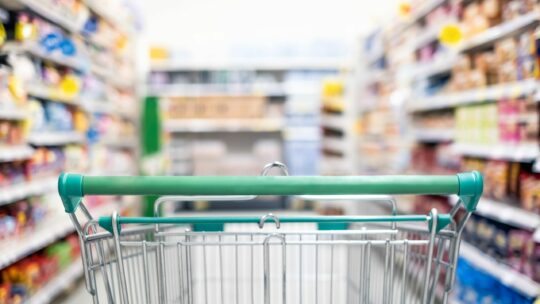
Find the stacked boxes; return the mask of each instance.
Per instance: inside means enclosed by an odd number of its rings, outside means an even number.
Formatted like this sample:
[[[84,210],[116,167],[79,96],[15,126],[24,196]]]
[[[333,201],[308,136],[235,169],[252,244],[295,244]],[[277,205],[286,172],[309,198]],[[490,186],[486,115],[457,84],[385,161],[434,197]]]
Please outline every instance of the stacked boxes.
[[[208,96],[186,97],[168,97],[169,109],[169,119],[191,119],[210,118],[214,119],[221,118],[227,119],[230,118],[259,118],[263,117],[265,111],[266,101],[265,97],[253,95],[248,95],[244,96]]]

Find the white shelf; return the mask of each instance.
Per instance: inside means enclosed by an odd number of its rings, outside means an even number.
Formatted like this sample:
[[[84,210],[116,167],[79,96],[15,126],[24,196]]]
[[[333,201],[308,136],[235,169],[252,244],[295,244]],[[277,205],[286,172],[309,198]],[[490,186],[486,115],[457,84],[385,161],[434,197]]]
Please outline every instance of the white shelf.
[[[0,146],[0,162],[6,162],[20,160],[28,159],[32,157],[34,150],[30,147],[26,145],[10,145],[6,146]]]
[[[333,115],[323,114],[321,118],[321,125],[324,127],[336,130],[341,130],[345,129],[346,125],[345,120],[343,116],[337,115]]]
[[[461,241],[460,252],[461,256],[470,262],[476,267],[490,274],[499,280],[503,284],[531,297],[537,297],[540,293],[540,284],[534,281],[525,275],[520,273],[512,268],[501,263],[492,258],[468,243]]]
[[[277,132],[281,131],[284,125],[281,119],[262,118],[258,119],[187,119],[165,120],[164,125],[164,129],[168,132],[190,133],[191,132]]]
[[[81,24],[78,24],[74,17],[67,14],[63,14],[57,6],[52,3],[46,3],[49,1],[33,0],[2,0],[0,1],[5,7],[12,9],[21,9],[25,7],[36,13],[44,18],[49,20],[63,28],[73,33],[78,33],[81,29]]]
[[[72,262],[72,264],[43,286],[33,295],[24,303],[33,304],[46,304],[50,303],[73,282],[83,275],[83,267],[81,259],[77,259],[76,261]]]
[[[454,140],[454,130],[450,129],[443,130],[431,129],[418,129],[413,131],[414,137],[416,140],[426,142],[446,142]]]
[[[92,64],[90,68],[91,72],[93,73],[104,80],[109,84],[121,89],[129,88],[133,85],[135,81],[133,80],[134,79],[130,80],[123,79],[114,73],[114,71],[108,70],[108,69],[95,64]]]
[[[457,153],[464,155],[493,159],[502,159],[523,162],[532,161],[538,157],[539,153],[539,148],[537,144],[531,144],[511,145],[509,144],[489,145],[467,144],[459,143],[453,144],[453,150]]]
[[[12,107],[1,107],[0,105],[0,119],[5,120],[23,120],[27,118],[28,117],[27,112],[23,109]]]
[[[413,11],[411,15],[411,19],[410,23],[413,23],[418,21],[422,18],[426,16],[435,9],[443,4],[446,0],[426,0],[418,8]]]
[[[106,146],[110,148],[123,149],[135,149],[137,146],[137,140],[128,138],[122,139],[117,139],[103,139],[97,143]]]
[[[127,112],[117,107],[110,101],[82,101],[82,106],[87,112],[114,115],[120,116],[121,117],[132,121],[136,120],[135,115]]]
[[[344,138],[333,138],[323,137],[322,141],[322,145],[323,149],[330,151],[333,151],[343,153],[345,156],[347,148],[347,144]]]
[[[66,94],[56,88],[52,88],[39,84],[29,84],[31,83],[25,85],[25,89],[28,94],[34,97],[51,101],[60,102],[72,105],[80,105],[77,101],[77,96],[71,95]]]
[[[54,132],[44,131],[46,132],[35,132],[30,134],[28,141],[31,145],[40,146],[55,146],[71,144],[83,143],[85,140],[85,135],[74,131]]]
[[[540,16],[535,12],[531,12],[524,15],[517,17],[514,19],[493,27],[479,34],[464,42],[459,48],[461,52],[462,52],[478,48],[491,44],[498,40],[511,36],[518,32],[523,31],[526,27],[531,27],[539,22]]]
[[[0,205],[4,205],[12,202],[32,196],[41,195],[45,194],[50,193],[55,190],[57,183],[57,178],[47,178],[45,179],[39,179],[32,181],[28,182],[24,182],[19,184],[2,187],[0,189]]]
[[[35,43],[18,43],[10,42],[2,46],[2,50],[6,52],[25,52],[43,60],[55,63],[55,64],[63,66],[72,68],[78,70],[86,70],[88,66],[88,63],[79,58],[65,56],[56,51],[52,53],[46,51],[41,47]]]
[[[418,64],[414,66],[411,74],[413,79],[425,79],[430,77],[436,75],[448,72],[450,72],[456,61],[456,56],[450,55],[446,55],[437,59],[433,62]]]
[[[122,21],[113,14],[110,13],[107,7],[103,7],[103,5],[98,3],[100,1],[89,0],[85,0],[84,3],[94,12],[98,15],[103,18],[111,24],[115,26],[123,32],[124,34],[133,35],[134,31],[132,27],[126,23]]]
[[[454,107],[459,105],[477,103],[481,102],[498,100],[504,97],[516,97],[522,95],[527,95],[535,93],[538,87],[538,83],[534,79],[530,79],[516,82],[495,85],[484,88],[470,90],[449,94],[443,94],[427,98],[413,99],[419,101],[411,104],[409,107],[409,112],[416,112],[434,110]]]
[[[279,83],[272,83],[224,83],[220,84],[204,83],[182,84],[170,84],[154,85],[149,88],[150,95],[174,97],[179,96],[197,97],[198,96],[221,96],[225,95],[230,96],[234,96],[255,95],[259,94],[267,96],[275,96],[290,95],[295,93],[310,92],[304,87],[294,87],[290,88],[283,84]]]
[[[0,241],[0,269],[5,267],[39,250],[74,231],[76,231],[68,215],[60,210],[57,215],[53,215],[40,222],[35,228],[34,232],[29,232],[22,236],[16,238]],[[90,210],[90,213],[95,217],[102,215],[109,215],[117,208],[112,204],[108,204],[95,210]],[[57,201],[60,207],[60,200]]]
[[[416,37],[412,42],[412,48],[415,50],[419,49],[434,41],[438,39],[438,35],[440,31],[441,27],[444,22],[441,22],[431,26],[431,27],[426,29],[416,36]]]
[[[288,58],[269,58],[265,60],[261,59],[251,60],[246,59],[242,60],[220,61],[213,62],[205,61],[191,61],[187,60],[182,62],[166,61],[152,63],[151,70],[157,72],[167,72],[187,70],[197,71],[198,70],[277,70],[339,70],[349,67],[342,59],[324,58],[304,58],[300,59]]]
[[[513,226],[535,231],[540,227],[540,216],[532,212],[523,209],[517,206],[513,206],[505,203],[485,198],[482,198],[478,204],[475,213],[494,220]],[[452,205],[456,204],[459,198],[456,196],[451,196],[449,201]]]

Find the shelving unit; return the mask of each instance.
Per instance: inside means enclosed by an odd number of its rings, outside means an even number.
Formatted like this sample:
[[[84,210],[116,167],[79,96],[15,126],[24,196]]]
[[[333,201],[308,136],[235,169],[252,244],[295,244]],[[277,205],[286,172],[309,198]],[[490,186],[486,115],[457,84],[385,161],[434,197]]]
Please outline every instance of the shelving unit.
[[[530,95],[536,93],[538,86],[537,80],[525,80],[516,82],[490,86],[485,88],[469,90],[457,93],[446,94],[442,94],[439,96],[435,96],[422,99],[417,99],[409,105],[409,111],[413,112],[428,111],[447,108],[452,108],[457,106],[466,104],[483,103],[487,101],[492,101],[507,97],[518,97],[522,95]]]
[[[46,284],[35,294],[28,299],[28,304],[44,304],[49,303],[67,287],[71,283],[83,275],[83,266],[81,260],[77,260],[71,265],[66,269],[62,271],[59,275],[52,280]]]
[[[533,297],[539,296],[540,288],[540,284],[532,280],[526,276],[503,264],[498,262],[475,247],[463,241],[460,247],[460,255],[469,261],[479,268],[495,277],[508,286],[518,290],[524,294]]]
[[[540,227],[540,215],[534,214],[523,209],[490,199],[482,199],[475,212],[488,218],[510,225],[523,228],[532,231],[537,231]],[[453,205],[457,202],[457,198],[451,198],[449,202]]]
[[[5,208],[1,217],[8,216],[22,204],[27,208],[33,208],[43,216],[36,221],[27,214],[27,223],[11,235],[0,237],[0,272],[9,267],[19,267],[24,259],[33,258],[45,249],[75,232],[74,226],[64,211],[57,193],[57,174],[63,171],[75,171],[85,173],[117,174],[125,169],[121,164],[128,165],[132,174],[137,174],[139,146],[137,139],[139,109],[135,74],[137,70],[134,54],[137,39],[129,8],[116,9],[123,4],[119,1],[108,1],[106,10],[103,1],[89,0],[74,4],[79,6],[75,10],[66,3],[44,0],[0,0],[0,7],[9,11],[10,22],[24,22],[18,18],[22,12],[33,23],[18,25],[36,27],[20,37],[8,32],[9,40],[0,46],[0,54],[8,55],[8,67],[3,65],[0,72],[3,83],[0,105],[0,123],[9,124],[9,128],[20,127],[22,135],[0,138],[0,163],[10,170],[26,170],[10,185],[6,176],[2,176],[3,183],[0,187],[0,207]],[[82,261],[77,260],[36,292],[28,299],[27,303],[49,303],[71,283],[82,276]],[[109,198],[89,203],[91,215],[96,216],[109,214],[116,209],[126,212],[127,199],[122,199],[121,203]],[[46,34],[51,31],[72,43],[75,50],[70,56],[65,49],[48,49],[42,44],[41,36]],[[13,66],[19,64],[20,58],[33,64],[25,66],[28,76],[24,78],[11,77]],[[94,22],[107,25],[98,32],[84,26],[91,17]],[[61,117],[64,121],[53,123],[49,122],[52,116]],[[15,88],[7,89],[7,79],[13,81]],[[116,42],[121,38],[123,47]]]
[[[281,132],[284,125],[282,119],[272,118],[261,118],[259,119],[240,119],[229,121],[231,120],[209,119],[194,119],[170,120],[165,123],[164,128],[167,132],[176,133],[212,133],[235,132]]]
[[[200,144],[211,144],[213,151],[223,151],[222,159],[216,167],[229,163],[240,163],[237,171],[231,172],[232,168],[216,169],[221,174],[258,174],[264,164],[279,160],[287,163],[292,174],[316,174],[314,170],[308,171],[297,156],[292,154],[301,150],[312,156],[319,153],[318,120],[320,81],[328,75],[334,75],[345,66],[341,61],[325,58],[297,59],[283,58],[261,60],[239,60],[199,62],[186,60],[182,61],[171,59],[153,62],[148,91],[150,95],[160,97],[162,103],[170,105],[173,100],[183,99],[188,103],[195,103],[199,100],[206,112],[184,117],[172,117],[170,108],[165,112],[164,130],[169,133],[168,149],[173,169],[171,173],[180,175],[201,174],[213,174],[209,171],[202,171],[201,161],[196,161],[201,153],[192,152]],[[218,107],[228,108],[234,101],[252,97],[264,99],[263,110],[256,115],[240,113],[218,115],[214,109]],[[261,152],[266,149],[269,153],[258,156],[256,160],[238,161],[240,157],[250,158],[255,153],[254,148]],[[217,106],[216,102],[226,99],[228,103]],[[310,132],[304,133],[306,128],[311,128]],[[265,148],[256,148],[262,145],[269,145]],[[245,163],[253,163],[244,169]],[[242,137],[233,135],[242,132]],[[245,106],[235,106],[239,110]]]
[[[531,33],[532,45],[538,39],[534,32],[538,33],[540,18],[537,8],[525,10],[518,14],[507,17],[494,26],[469,34],[465,18],[465,7],[477,1],[428,0],[417,3],[405,21],[393,21],[364,38],[361,59],[365,63],[357,80],[360,91],[358,120],[363,125],[360,140],[360,155],[370,166],[359,166],[361,173],[371,172],[385,173],[384,166],[390,162],[389,157],[382,157],[393,151],[406,151],[397,159],[412,165],[402,171],[394,170],[390,172],[418,173],[423,174],[453,173],[460,170],[464,160],[489,162],[493,164],[511,163],[513,170],[522,170],[527,174],[534,174],[540,155],[539,140],[525,137],[512,141],[500,134],[505,132],[502,125],[516,121],[534,124],[539,114],[534,103],[540,100],[538,75],[532,76],[525,71],[512,79],[506,79],[497,75],[478,84],[468,84],[460,87],[451,82],[453,77],[466,62],[463,58],[467,56],[472,76],[475,68],[482,68],[479,56],[487,52],[496,53],[498,62],[505,60],[495,49],[511,39],[515,40],[516,45],[528,45],[525,33]],[[480,218],[527,234],[534,233],[531,239],[540,240],[540,215],[515,201],[524,194],[511,192],[513,196],[498,201],[488,198],[496,186],[490,185],[486,195],[480,202],[475,214]],[[472,244],[464,243],[460,255],[474,265],[498,279],[505,285],[527,296],[535,298],[540,296],[540,284],[527,276],[483,253]],[[438,41],[438,35],[445,18],[460,26],[466,39],[449,48]],[[505,116],[503,101],[518,100],[530,110],[523,116]],[[402,146],[395,145],[385,133],[389,128],[383,121],[397,122]],[[480,109],[468,116],[458,116],[478,123],[469,129],[471,136],[462,133],[468,130],[457,122],[458,115],[465,115],[462,109]],[[480,112],[488,108],[501,117],[494,123],[482,119],[486,112]],[[514,56],[515,72],[519,69],[518,63],[529,54],[523,46],[524,51]],[[496,171],[486,178],[487,183],[501,177],[502,171]],[[439,9],[437,18],[428,18],[429,14]],[[431,157],[432,168],[425,167]],[[459,74],[454,77],[465,79],[465,74]],[[418,162],[423,170],[414,167]],[[489,122],[494,127],[488,130]]]
[[[58,212],[56,215],[52,215],[44,220],[35,227],[35,231],[16,239],[8,241],[3,241],[1,245],[2,251],[0,254],[0,268],[3,268],[41,249],[59,239],[62,238],[75,231],[75,228],[69,217],[62,212]],[[119,205],[115,204],[106,204],[106,206],[90,211],[94,216],[110,215],[113,211],[118,210]],[[52,188],[47,192],[50,193],[56,189]]]
[[[45,194],[50,193],[55,190],[57,183],[56,178],[45,178],[43,179],[38,179],[33,181],[20,183],[16,185],[10,187],[4,190],[0,194],[0,205],[3,205],[11,203],[17,200],[32,196],[36,196]]]

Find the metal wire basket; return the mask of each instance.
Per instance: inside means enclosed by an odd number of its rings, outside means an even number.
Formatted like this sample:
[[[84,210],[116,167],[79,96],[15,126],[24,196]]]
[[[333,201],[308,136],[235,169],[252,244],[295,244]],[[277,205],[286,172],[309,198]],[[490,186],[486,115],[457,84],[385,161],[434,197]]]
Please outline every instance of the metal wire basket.
[[[228,177],[97,177],[66,174],[60,175],[59,190],[65,206],[80,236],[86,286],[95,303],[376,303],[446,303],[454,283],[461,231],[477,204],[482,191],[482,177],[476,171],[449,176],[296,177],[290,176]],[[396,215],[394,201],[386,199],[393,205],[392,214],[380,216],[322,216],[300,215],[164,217],[122,217],[116,214],[94,220],[82,202],[83,195],[183,195],[162,198],[157,203],[190,199],[252,199],[257,195],[325,195],[422,194],[459,195],[461,201],[447,214],[439,214],[435,208],[425,215]],[[79,208],[88,221],[83,226],[75,212]],[[463,215],[458,216],[459,209],[464,209]]]

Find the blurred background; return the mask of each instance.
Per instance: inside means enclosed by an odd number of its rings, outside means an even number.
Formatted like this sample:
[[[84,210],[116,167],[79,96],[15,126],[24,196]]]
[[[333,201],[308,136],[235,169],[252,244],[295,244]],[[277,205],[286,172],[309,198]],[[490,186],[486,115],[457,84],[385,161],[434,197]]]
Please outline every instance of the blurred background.
[[[0,303],[90,303],[82,282],[79,241],[73,226],[62,208],[55,187],[58,174],[64,171],[101,175],[259,175],[265,165],[275,160],[286,164],[290,175],[451,174],[462,171],[479,170],[485,177],[484,196],[463,234],[457,282],[451,303],[534,303],[540,294],[540,179],[539,145],[540,3],[536,0],[381,0],[374,2],[346,0],[197,0],[0,0]],[[348,203],[310,202],[263,196],[255,202],[184,202],[163,212],[284,211],[305,210],[329,214],[358,214]],[[105,215],[119,209],[123,215],[151,214],[153,198],[89,197],[86,203],[93,215]],[[447,213],[456,201],[448,197],[423,196],[398,199],[400,214],[427,214],[432,206]]]

